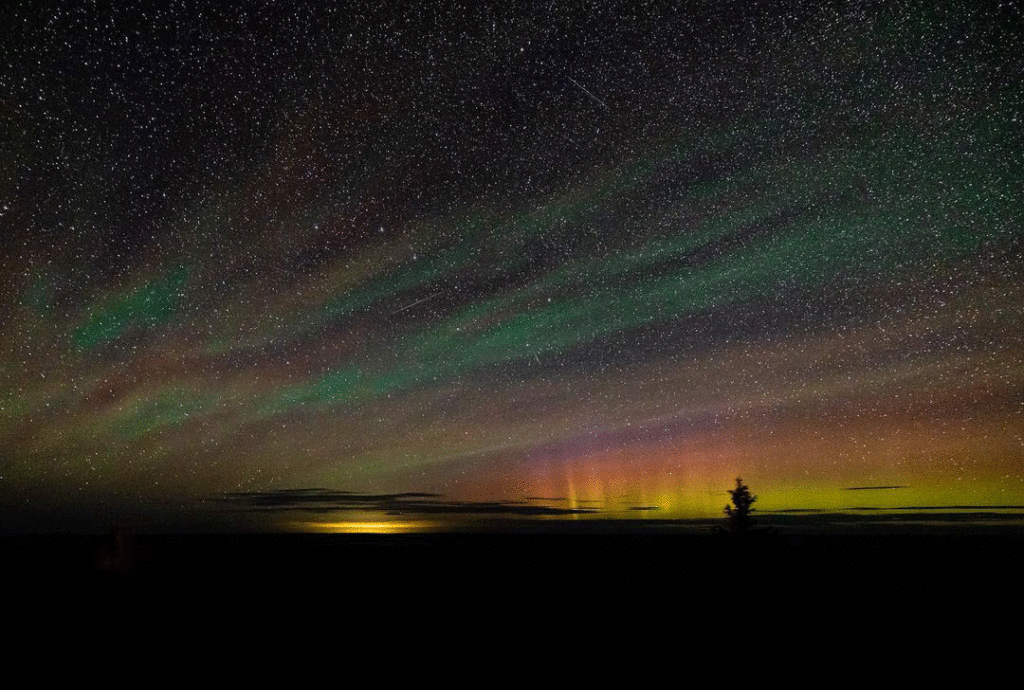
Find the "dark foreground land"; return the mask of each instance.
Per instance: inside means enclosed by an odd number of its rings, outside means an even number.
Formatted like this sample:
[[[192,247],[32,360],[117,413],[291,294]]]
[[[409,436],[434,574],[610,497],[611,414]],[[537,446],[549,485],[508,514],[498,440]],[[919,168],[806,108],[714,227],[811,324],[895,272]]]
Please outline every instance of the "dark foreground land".
[[[1017,565],[1024,543],[1020,533],[940,533],[832,534],[764,533],[741,539],[723,534],[502,532],[487,533],[376,535],[265,534],[195,535],[132,535],[118,547],[110,536],[0,536],[4,568],[9,575],[75,582],[123,580],[188,585],[242,582],[321,586],[326,582],[342,591],[388,596],[389,592],[465,595],[469,593],[594,592],[766,592],[801,595],[819,592],[848,593],[1015,592],[1020,583]]]

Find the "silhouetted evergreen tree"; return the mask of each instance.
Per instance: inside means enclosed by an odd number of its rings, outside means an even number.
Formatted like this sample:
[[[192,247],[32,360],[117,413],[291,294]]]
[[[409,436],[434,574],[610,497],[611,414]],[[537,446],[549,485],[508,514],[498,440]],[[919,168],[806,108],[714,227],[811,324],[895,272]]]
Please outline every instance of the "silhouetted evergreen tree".
[[[758,497],[751,494],[748,487],[742,483],[742,479],[737,476],[735,489],[729,491],[732,498],[733,506],[725,505],[725,512],[729,519],[730,530],[737,535],[749,529],[754,524],[749,514],[755,510],[751,507]]]

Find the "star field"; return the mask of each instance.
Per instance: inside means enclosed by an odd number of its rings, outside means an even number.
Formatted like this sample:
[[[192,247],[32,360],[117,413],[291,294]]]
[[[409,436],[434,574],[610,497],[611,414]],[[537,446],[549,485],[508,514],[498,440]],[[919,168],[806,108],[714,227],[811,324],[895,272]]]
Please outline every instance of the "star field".
[[[303,489],[381,493],[428,492],[456,501],[532,501],[623,518],[652,507],[662,516],[717,515],[735,475],[742,474],[769,509],[853,507],[867,500],[850,486],[906,487],[870,496],[875,505],[1024,505],[1024,247],[1020,208],[1024,208],[1024,64],[1019,55],[1022,8],[1016,3],[679,3],[416,4],[406,9],[304,3],[84,3],[21,3],[2,9],[0,46],[0,498],[11,521],[41,526],[134,514],[183,520],[211,497]]]

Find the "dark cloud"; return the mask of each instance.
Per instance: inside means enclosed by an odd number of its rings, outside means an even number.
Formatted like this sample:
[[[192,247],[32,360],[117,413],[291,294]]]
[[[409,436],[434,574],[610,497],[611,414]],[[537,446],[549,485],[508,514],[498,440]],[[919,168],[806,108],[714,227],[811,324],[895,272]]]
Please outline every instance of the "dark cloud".
[[[869,525],[912,526],[916,523],[956,523],[960,525],[1002,525],[1008,522],[1024,525],[1024,506],[912,506],[882,509],[877,507],[859,506],[843,509],[837,512],[808,509],[790,509],[775,511],[762,511],[761,515],[769,515],[772,525],[783,527],[825,527],[838,524],[853,525]]]
[[[843,489],[849,491],[874,490],[901,489],[906,489],[911,487],[904,485],[885,485],[881,486],[869,486],[847,487]]]
[[[228,493],[208,499],[214,502],[240,509],[257,511],[298,510],[321,513],[370,510],[394,514],[502,515],[515,517],[560,516],[598,512],[592,508],[568,509],[511,501],[481,502],[448,500],[438,494],[413,492],[389,494],[369,494],[321,489],[289,489],[266,492],[242,492]]]

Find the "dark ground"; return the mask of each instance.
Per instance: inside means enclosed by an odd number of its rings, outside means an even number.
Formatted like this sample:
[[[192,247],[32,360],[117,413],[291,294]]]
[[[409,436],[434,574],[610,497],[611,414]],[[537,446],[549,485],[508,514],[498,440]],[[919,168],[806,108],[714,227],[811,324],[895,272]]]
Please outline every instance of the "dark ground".
[[[739,592],[800,596],[816,593],[965,593],[982,590],[990,595],[1013,594],[1019,580],[1016,564],[1024,546],[1024,537],[1016,533],[864,534],[801,534],[778,532],[739,539],[728,535],[643,533],[621,534],[528,533],[372,535],[132,535],[118,552],[110,536],[53,535],[0,537],[5,572],[17,577],[57,579],[70,584],[94,581],[129,581],[190,585],[243,582],[320,587],[324,582],[341,591],[383,595],[393,592],[452,595],[548,592]]]

